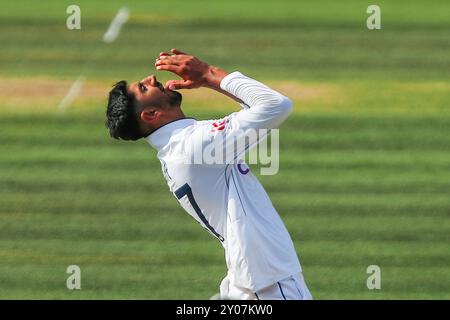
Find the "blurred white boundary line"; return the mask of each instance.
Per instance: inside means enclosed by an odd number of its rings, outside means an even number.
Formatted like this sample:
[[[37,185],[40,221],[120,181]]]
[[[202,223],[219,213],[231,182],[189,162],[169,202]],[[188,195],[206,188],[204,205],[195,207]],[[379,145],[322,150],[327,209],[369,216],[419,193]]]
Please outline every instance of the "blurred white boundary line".
[[[83,76],[79,76],[73,83],[69,89],[67,93],[61,101],[58,106],[58,109],[63,112],[64,111],[71,105],[74,100],[78,95],[80,93],[84,78]]]
[[[124,7],[123,7],[118,10],[118,11],[116,15],[112,21],[108,29],[104,35],[103,36],[103,41],[106,43],[110,43],[114,42],[117,38],[120,32],[122,27],[128,20],[129,16],[129,12],[128,8]]]
[[[103,36],[103,43],[112,43],[117,39],[123,25],[128,21],[130,15],[128,7],[121,7],[111,22],[109,27]],[[62,112],[69,108],[72,103],[79,94],[81,90],[84,80],[84,78],[81,74],[74,82],[69,89],[67,93],[58,105],[58,109]]]

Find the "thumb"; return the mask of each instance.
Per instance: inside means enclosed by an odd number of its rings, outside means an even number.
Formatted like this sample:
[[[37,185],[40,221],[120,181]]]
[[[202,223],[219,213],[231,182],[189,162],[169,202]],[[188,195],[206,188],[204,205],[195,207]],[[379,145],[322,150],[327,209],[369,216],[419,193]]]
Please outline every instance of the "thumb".
[[[168,82],[167,80],[166,86],[169,90],[188,89],[193,88],[193,81],[189,80],[169,80]]]

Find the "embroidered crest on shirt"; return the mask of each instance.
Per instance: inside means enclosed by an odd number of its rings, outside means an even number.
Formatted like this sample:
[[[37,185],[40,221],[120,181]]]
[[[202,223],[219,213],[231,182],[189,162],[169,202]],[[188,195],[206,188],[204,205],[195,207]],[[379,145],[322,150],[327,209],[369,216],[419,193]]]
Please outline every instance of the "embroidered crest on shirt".
[[[211,132],[215,132],[224,130],[226,126],[227,122],[228,124],[228,119],[220,119],[222,120],[218,120],[212,123],[212,127]]]

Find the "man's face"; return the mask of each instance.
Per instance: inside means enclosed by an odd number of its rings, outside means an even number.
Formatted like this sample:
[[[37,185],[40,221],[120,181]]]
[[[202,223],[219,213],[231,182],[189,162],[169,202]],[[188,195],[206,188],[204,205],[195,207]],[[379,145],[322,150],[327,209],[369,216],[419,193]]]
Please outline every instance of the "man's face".
[[[166,88],[159,82],[157,81],[156,76],[152,75],[140,81],[130,84],[128,88],[129,92],[133,93],[136,99],[141,105],[145,107],[149,106],[158,108],[166,106],[179,106],[181,102],[181,94],[176,91],[170,90]]]

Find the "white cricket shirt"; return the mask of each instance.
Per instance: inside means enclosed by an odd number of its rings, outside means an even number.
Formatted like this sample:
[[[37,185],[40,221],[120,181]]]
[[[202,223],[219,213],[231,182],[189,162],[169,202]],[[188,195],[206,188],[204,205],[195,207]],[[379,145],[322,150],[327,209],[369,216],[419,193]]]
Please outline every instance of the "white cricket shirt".
[[[233,161],[222,163],[193,163],[192,159],[217,141],[222,140],[227,145],[240,138],[248,131],[256,129],[276,129],[288,116],[292,108],[291,100],[255,80],[249,78],[236,71],[226,76],[221,82],[221,88],[244,102],[244,109],[219,120],[199,121],[188,118],[173,121],[157,129],[146,138],[150,145],[157,149],[157,156],[161,163],[164,176],[171,191],[185,210],[215,237],[219,240],[224,247],[229,279],[232,285],[248,288],[254,292],[273,284],[291,275],[301,272],[301,267],[290,236],[282,221],[261,184],[244,163],[238,165]]]

